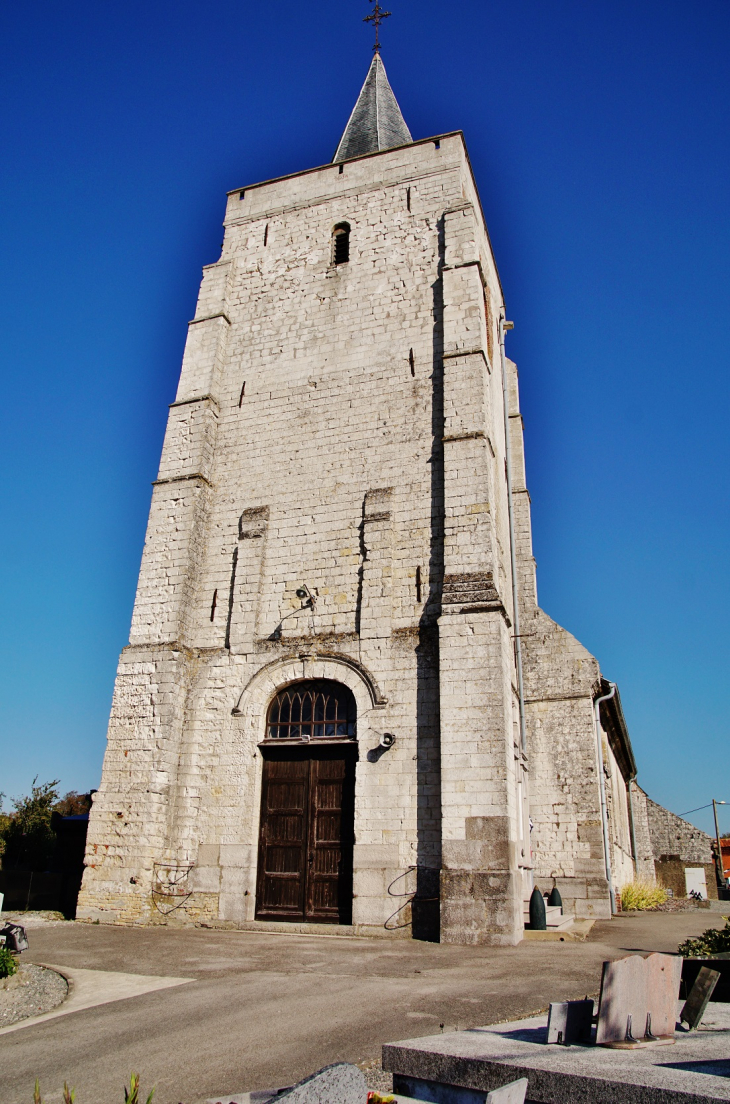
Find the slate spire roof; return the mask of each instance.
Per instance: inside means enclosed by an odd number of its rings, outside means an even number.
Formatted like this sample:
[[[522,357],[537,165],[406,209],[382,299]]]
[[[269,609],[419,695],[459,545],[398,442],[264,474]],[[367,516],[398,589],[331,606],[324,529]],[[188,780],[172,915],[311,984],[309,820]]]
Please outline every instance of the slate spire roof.
[[[381,56],[376,53],[357,101],[334,156],[333,163],[410,143],[412,138],[389,83]]]

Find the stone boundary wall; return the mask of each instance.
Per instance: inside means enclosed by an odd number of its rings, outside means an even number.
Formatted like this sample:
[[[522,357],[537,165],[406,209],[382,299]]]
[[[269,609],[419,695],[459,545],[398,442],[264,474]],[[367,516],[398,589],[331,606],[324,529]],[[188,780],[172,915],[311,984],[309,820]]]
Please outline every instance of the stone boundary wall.
[[[637,856],[637,877],[658,883],[673,892],[674,896],[682,897],[686,895],[685,869],[690,868],[702,868],[705,873],[708,898],[714,899],[718,897],[714,856],[711,837],[682,818],[650,799],[637,783],[632,788]]]
[[[712,838],[705,833],[680,817],[646,797],[648,823],[654,859],[659,860],[665,855],[677,855],[686,864],[702,865],[713,862]]]

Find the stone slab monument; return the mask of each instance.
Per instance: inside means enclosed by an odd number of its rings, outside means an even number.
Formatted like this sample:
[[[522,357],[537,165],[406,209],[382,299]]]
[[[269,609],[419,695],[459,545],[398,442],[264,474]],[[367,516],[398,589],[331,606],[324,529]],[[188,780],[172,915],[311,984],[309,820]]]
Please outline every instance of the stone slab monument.
[[[645,958],[635,955],[603,964],[596,1039],[596,1044],[621,1049],[629,1049],[673,1042],[677,1016],[677,1008],[682,968],[682,958],[674,955],[651,954]]]

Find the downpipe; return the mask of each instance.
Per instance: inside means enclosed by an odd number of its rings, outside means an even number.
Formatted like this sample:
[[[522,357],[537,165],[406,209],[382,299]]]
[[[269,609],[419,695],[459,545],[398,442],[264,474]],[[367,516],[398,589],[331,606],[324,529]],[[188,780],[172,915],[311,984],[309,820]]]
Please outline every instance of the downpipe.
[[[521,769],[525,767],[527,753],[525,707],[519,601],[519,587],[517,567],[512,479],[511,442],[508,387],[505,350],[505,332],[514,328],[513,323],[506,320],[503,309],[499,319],[499,337],[505,440],[505,469],[506,475],[509,537],[515,655],[518,696],[520,747],[522,758]],[[530,832],[528,775],[526,771],[523,792],[525,796],[519,814],[522,825],[522,835],[525,845],[524,863],[527,870],[528,889],[533,889],[534,880]]]
[[[505,354],[505,332],[513,328],[514,323],[506,321],[502,312],[499,322],[499,335],[504,415],[505,449],[505,458],[507,490],[511,576],[513,600],[513,619],[515,646],[515,654],[518,689],[520,740],[522,754],[526,756],[526,733],[522,651],[520,629],[519,599],[512,486],[511,441],[509,418],[509,400]]]
[[[605,871],[609,889],[611,913],[613,916],[616,912],[616,899],[612,875],[605,779],[600,720],[600,705],[604,702],[613,698],[616,692],[616,684],[610,683],[611,689],[609,693],[594,700],[594,720],[597,752],[601,814],[605,863]]]
[[[633,784],[637,778],[634,774],[629,780],[627,787],[628,795],[628,807],[630,826],[630,832],[632,851],[632,856],[634,864],[634,875],[638,876],[638,857],[636,841],[633,801]]]

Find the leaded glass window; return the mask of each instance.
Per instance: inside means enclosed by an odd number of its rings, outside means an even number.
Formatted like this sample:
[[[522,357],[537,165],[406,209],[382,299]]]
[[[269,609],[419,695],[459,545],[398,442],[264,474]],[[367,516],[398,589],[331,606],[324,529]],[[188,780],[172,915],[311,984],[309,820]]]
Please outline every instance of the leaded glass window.
[[[298,739],[302,740],[336,738],[356,738],[356,706],[353,694],[346,686],[331,680],[313,680],[293,684],[279,691],[269,707],[267,722],[267,739]]]

